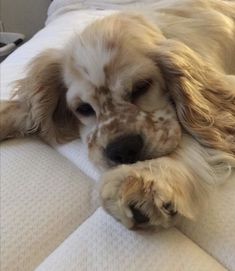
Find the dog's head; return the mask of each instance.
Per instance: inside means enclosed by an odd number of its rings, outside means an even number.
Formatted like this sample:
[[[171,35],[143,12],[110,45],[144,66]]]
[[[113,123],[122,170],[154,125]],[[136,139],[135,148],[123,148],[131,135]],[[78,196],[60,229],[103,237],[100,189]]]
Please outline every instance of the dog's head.
[[[80,36],[74,38],[70,46],[66,60],[64,72],[65,83],[68,89],[66,96],[68,105],[83,125],[81,135],[87,143],[91,158],[99,164],[110,166],[121,164],[127,164],[142,160],[150,159],[170,153],[177,147],[181,137],[181,130],[162,75],[151,55],[157,45],[163,38],[160,32],[140,17],[134,15],[121,17],[116,15],[91,24]]]
[[[49,134],[49,139],[55,135],[60,139],[61,135],[59,131],[63,130],[68,135],[78,136],[77,126],[79,122],[81,136],[88,146],[91,159],[103,167],[132,163],[141,160],[151,159],[171,153],[178,145],[181,139],[182,128],[203,144],[229,152],[233,151],[231,135],[235,132],[234,118],[235,110],[235,99],[227,88],[197,54],[185,45],[177,41],[166,39],[158,28],[139,15],[133,14],[117,14],[95,22],[89,26],[79,35],[75,36],[64,50],[57,50],[46,52],[35,60],[32,68],[28,77],[34,84],[35,92],[32,108],[37,103],[41,104],[40,110],[44,112],[43,122],[47,118],[47,127],[44,131],[44,136]],[[37,126],[43,130],[41,121]],[[46,103],[48,112],[44,111]],[[226,122],[223,121],[226,113]]]

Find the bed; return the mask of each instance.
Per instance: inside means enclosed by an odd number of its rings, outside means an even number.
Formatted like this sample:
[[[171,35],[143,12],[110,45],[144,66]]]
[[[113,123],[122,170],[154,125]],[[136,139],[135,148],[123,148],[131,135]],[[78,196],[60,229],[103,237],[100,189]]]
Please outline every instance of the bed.
[[[235,270],[235,233],[235,175],[226,183],[213,192],[208,205],[202,213],[199,220],[195,222],[185,220],[175,228],[157,232],[141,232],[129,231],[107,214],[100,206],[98,194],[100,172],[89,162],[86,147],[78,140],[62,145],[57,145],[52,148],[36,138],[11,140],[1,143],[1,271],[23,271],[35,270],[40,271],[69,271],[78,270],[121,271],[142,270],[146,271],[163,270]],[[138,5],[144,5],[161,4],[161,1],[121,0],[100,1],[64,0],[54,0],[48,9],[48,17],[44,28],[31,39],[9,56],[1,65],[1,100],[10,98],[12,86],[12,82],[23,77],[28,62],[39,53],[47,48],[60,48],[64,46],[72,35],[80,31],[89,23],[94,20],[123,9]]]

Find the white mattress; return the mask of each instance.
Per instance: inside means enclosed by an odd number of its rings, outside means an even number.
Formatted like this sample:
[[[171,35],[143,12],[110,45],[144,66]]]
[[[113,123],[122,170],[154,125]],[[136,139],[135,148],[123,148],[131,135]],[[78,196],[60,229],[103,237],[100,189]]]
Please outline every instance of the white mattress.
[[[152,234],[132,232],[128,231],[123,227],[119,225],[109,216],[103,210],[99,209],[88,219],[56,250],[35,271],[68,271],[88,270],[95,271],[145,271],[170,271],[174,270],[185,271],[211,270],[216,271],[226,270],[206,253],[176,229],[172,229],[160,233]],[[86,269],[82,269],[85,264]]]
[[[211,200],[208,209],[204,211],[201,220],[195,223],[184,221],[179,228],[181,232],[177,229],[149,236],[145,235],[141,236],[127,230],[106,214],[100,208],[86,221],[78,228],[70,238],[60,245],[37,270],[143,270],[173,270],[171,265],[176,264],[176,270],[224,270],[216,261],[221,263],[231,270],[235,270],[235,236],[234,232],[235,226],[235,175],[228,183],[223,186]],[[30,40],[9,56],[1,65],[1,99],[9,99],[12,82],[24,76],[24,69],[28,62],[37,54],[47,48],[61,48],[74,33],[80,31],[90,22],[96,19],[112,13],[119,9],[134,3],[135,5],[145,1],[129,1],[125,0],[115,1],[94,1],[56,0],[51,5],[48,12],[49,16],[45,28],[40,31]],[[88,160],[86,146],[77,140],[62,146],[55,146],[56,151],[66,157],[82,171],[91,178],[89,184],[99,179],[100,173]],[[82,221],[89,215],[85,212],[82,216]],[[89,259],[85,259],[85,255],[89,255]],[[151,4],[156,1],[147,1]],[[212,260],[211,254],[216,260]],[[84,204],[88,204],[85,200]]]
[[[23,139],[19,140],[10,140],[1,144],[1,227],[1,271],[26,271],[33,270],[37,266],[76,229],[98,208],[98,198],[96,185],[93,181],[83,174],[71,163],[51,148],[39,141],[34,139]]]

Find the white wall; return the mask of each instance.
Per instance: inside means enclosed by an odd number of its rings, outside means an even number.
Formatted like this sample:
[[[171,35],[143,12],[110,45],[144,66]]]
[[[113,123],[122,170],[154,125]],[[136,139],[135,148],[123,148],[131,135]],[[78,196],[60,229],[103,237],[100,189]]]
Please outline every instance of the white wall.
[[[48,7],[52,0],[0,0],[1,5],[0,6],[0,20],[3,22],[5,31],[8,32],[17,32],[25,34],[27,39],[31,38],[33,35],[35,33],[44,26],[44,23],[47,15],[47,11]]]

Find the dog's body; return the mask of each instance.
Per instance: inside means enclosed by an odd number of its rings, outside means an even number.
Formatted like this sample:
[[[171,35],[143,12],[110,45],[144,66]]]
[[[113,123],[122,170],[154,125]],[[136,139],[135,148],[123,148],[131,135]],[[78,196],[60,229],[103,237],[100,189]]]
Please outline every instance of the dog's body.
[[[193,218],[197,212],[199,204],[206,198],[209,185],[224,181],[235,165],[235,2],[214,0],[206,1],[157,1],[154,12],[140,12],[118,13],[95,22],[86,28],[82,33],[71,40],[66,50],[49,50],[39,56],[32,62],[26,78],[19,81],[16,86],[16,93],[20,99],[2,104],[1,113],[2,118],[0,139],[37,133],[48,143],[72,140],[80,135],[88,145],[91,157],[96,163],[105,168],[122,164],[133,164],[119,166],[104,175],[101,196],[105,209],[129,228],[161,225],[167,227],[174,224],[175,218],[181,216]]]

